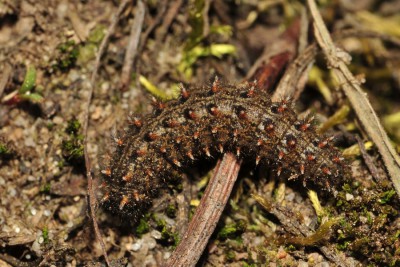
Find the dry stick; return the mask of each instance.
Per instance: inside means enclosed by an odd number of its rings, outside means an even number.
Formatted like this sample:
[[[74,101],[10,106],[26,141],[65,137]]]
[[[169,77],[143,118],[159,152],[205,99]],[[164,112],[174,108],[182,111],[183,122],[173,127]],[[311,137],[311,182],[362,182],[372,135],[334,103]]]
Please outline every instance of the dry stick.
[[[87,133],[89,121],[89,111],[90,105],[92,98],[96,80],[101,58],[105,51],[108,44],[108,41],[114,32],[120,16],[126,7],[130,0],[124,0],[120,5],[116,13],[112,19],[112,22],[100,46],[99,51],[96,57],[95,67],[92,73],[89,92],[84,117],[83,136],[84,134],[84,149],[85,165],[87,174],[88,182],[88,199],[90,211],[95,232],[97,238],[100,243],[102,250],[107,266],[111,266],[109,261],[104,243],[100,232],[98,226],[95,216],[95,208],[97,201],[93,189],[93,178],[91,172],[91,166],[87,148]]]
[[[135,12],[135,18],[132,24],[129,40],[122,70],[120,82],[120,90],[125,91],[129,86],[131,78],[131,73],[135,58],[137,54],[140,37],[142,31],[144,18],[145,14],[145,6],[141,0],[137,2],[137,8]]]
[[[277,87],[276,92],[280,92],[280,97],[293,96],[294,100],[298,99],[302,91],[298,83],[301,78],[307,71],[312,65],[315,60],[315,57],[318,51],[316,43],[312,43],[305,49],[299,55],[289,66],[280,81]],[[333,35],[335,40],[338,40],[350,37],[369,38],[378,38],[385,41],[389,42],[395,45],[400,46],[400,39],[383,34],[367,31],[346,30],[339,33]]]
[[[317,52],[317,48],[315,44],[308,46],[289,66],[280,80],[275,93],[274,96],[277,99],[282,98],[287,96],[291,96],[293,100],[298,99],[301,93],[303,88],[299,88],[298,83],[301,78],[313,64]]]
[[[366,151],[364,143],[358,135],[355,136],[360,149],[360,152],[363,158],[366,165],[375,181],[379,183],[380,182],[382,182],[382,178],[379,176],[379,172],[377,167],[374,164],[372,159],[368,154]]]
[[[367,133],[378,149],[386,166],[388,172],[398,195],[400,198],[400,158],[392,146],[386,133],[381,125],[377,116],[365,94],[356,79],[350,71],[345,63],[343,55],[346,55],[342,50],[339,55],[339,52],[332,40],[318,10],[314,0],[307,0],[308,5],[314,21],[314,30],[317,41],[328,60],[329,65],[333,70],[339,83],[350,102],[356,114],[364,129]]]
[[[183,239],[165,266],[167,267],[180,266],[195,266],[208,242],[209,237],[212,235],[228,200],[231,192],[236,180],[240,167],[241,162],[231,152],[224,155],[223,160],[218,162],[213,175],[207,188],[201,200],[200,204],[197,208],[186,233],[183,237]]]
[[[178,0],[174,1],[170,1],[171,5],[167,11],[164,18],[163,23],[160,27],[156,32],[156,36],[157,42],[162,42],[171,24],[176,18],[176,14],[178,13],[179,9],[183,3],[183,0]]]
[[[158,12],[156,16],[152,22],[148,25],[146,30],[141,37],[141,42],[139,46],[139,51],[142,51],[145,46],[145,45],[150,34],[159,23],[160,25],[161,20],[164,18],[164,14],[166,10],[166,6],[167,6],[166,0],[162,0],[164,1],[159,2]]]

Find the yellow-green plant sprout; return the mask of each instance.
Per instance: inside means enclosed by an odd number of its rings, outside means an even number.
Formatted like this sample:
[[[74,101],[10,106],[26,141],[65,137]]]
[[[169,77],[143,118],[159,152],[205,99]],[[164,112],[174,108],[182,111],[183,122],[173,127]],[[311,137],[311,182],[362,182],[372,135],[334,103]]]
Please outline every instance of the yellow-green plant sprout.
[[[330,117],[329,116],[328,120],[323,123],[318,130],[319,133],[325,133],[326,131],[334,126],[343,122],[346,117],[347,119],[347,117],[350,112],[350,108],[348,105],[344,105]]]
[[[193,75],[192,65],[201,57],[213,56],[220,58],[225,55],[235,54],[236,50],[234,46],[230,44],[225,44],[221,43],[217,44],[212,44],[205,46],[201,43],[208,34],[216,34],[226,37],[232,36],[232,28],[228,25],[209,26],[209,32],[205,32],[205,20],[204,18],[206,10],[206,5],[204,0],[194,0],[190,1],[189,20],[191,31],[187,40],[182,47],[182,59],[177,68],[178,73],[182,75],[188,81]]]
[[[43,95],[42,97],[39,93],[33,92],[33,91],[36,85],[36,80],[37,72],[35,67],[33,66],[28,66],[27,69],[26,75],[25,75],[23,83],[18,91],[18,96],[20,99],[29,101],[37,103],[37,102],[41,102],[43,99]]]
[[[318,67],[315,66],[310,70],[309,75],[309,83],[314,84],[318,90],[324,98],[327,103],[331,105],[334,102],[331,91],[329,87],[326,83],[323,78],[324,74],[323,73]]]
[[[20,88],[18,92],[21,94],[24,94],[32,90],[34,87],[36,83],[36,68],[33,66],[28,66],[27,70],[23,83]]]
[[[352,145],[352,146],[345,149],[342,154],[344,155],[342,156],[348,157],[346,158],[360,156],[361,154],[361,152],[358,144],[357,144]],[[364,143],[364,145],[366,150],[370,150],[373,146],[373,143],[370,141],[368,141]]]
[[[327,215],[327,214],[325,210],[322,206],[319,200],[318,196],[316,192],[312,190],[309,190],[308,193],[309,198],[312,203],[313,206],[316,213],[319,218],[321,218]]]
[[[178,86],[174,86],[177,88],[173,88],[171,94],[168,94],[161,90],[147,79],[147,78],[141,75],[139,78],[139,81],[140,83],[145,89],[147,91],[152,95],[162,100],[163,101],[174,99],[175,99],[178,97],[179,93]]]
[[[367,11],[359,11],[361,12],[357,12],[355,17],[367,28],[371,30],[375,31],[379,33],[383,33],[394,36],[399,37],[400,37],[400,26],[399,28],[400,20],[400,16],[396,15],[392,16],[388,16],[382,17],[378,16]]]
[[[312,234],[308,236],[304,237],[296,237],[284,239],[286,244],[291,244],[305,246],[312,246],[321,243],[326,240],[330,235],[331,230],[333,226],[339,223],[339,222],[342,218],[341,217],[337,217],[329,220],[325,222]]]

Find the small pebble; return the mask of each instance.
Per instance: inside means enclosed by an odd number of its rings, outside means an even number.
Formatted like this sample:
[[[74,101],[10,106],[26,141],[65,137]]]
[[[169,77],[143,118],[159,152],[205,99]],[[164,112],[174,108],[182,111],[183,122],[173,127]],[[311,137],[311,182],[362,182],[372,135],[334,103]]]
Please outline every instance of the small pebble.
[[[152,232],[151,230],[151,235],[154,239],[158,240],[161,239],[162,235],[161,232],[157,231],[158,230],[153,230]]]
[[[147,244],[149,249],[151,250],[155,248],[157,244],[156,240],[153,238],[148,238],[146,241]]]
[[[352,194],[346,193],[346,200],[349,201],[354,199],[354,196]]]
[[[45,216],[49,217],[51,215],[51,211],[49,210],[45,210],[44,213]]]
[[[35,208],[31,208],[30,213],[32,214],[30,215],[34,215],[33,216],[37,214],[37,210]]]
[[[171,256],[171,252],[167,251],[168,252],[165,252],[163,257],[164,259],[165,260],[170,258]]]
[[[138,241],[136,242],[132,244],[131,243],[130,249],[131,251],[135,251],[135,252],[139,250],[140,250],[141,246],[142,248],[143,241],[142,239],[138,239],[140,240],[136,240]]]

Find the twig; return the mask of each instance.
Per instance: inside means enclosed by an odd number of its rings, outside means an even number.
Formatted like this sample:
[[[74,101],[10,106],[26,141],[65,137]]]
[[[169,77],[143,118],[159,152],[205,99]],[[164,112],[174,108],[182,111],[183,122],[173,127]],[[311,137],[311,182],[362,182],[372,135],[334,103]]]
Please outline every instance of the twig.
[[[171,24],[176,17],[176,15],[183,2],[183,0],[179,0],[175,1],[170,1],[171,5],[167,11],[164,18],[163,22],[164,22],[156,32],[156,38],[157,42],[162,42]]]
[[[291,57],[294,57],[297,49],[297,38],[299,34],[300,29],[300,25],[299,21],[295,21],[282,35],[269,46],[264,48],[264,50],[262,54],[256,61],[247,73],[246,80],[250,80],[250,77],[253,77],[258,69],[264,64],[269,64],[272,57],[284,52],[288,52]]]
[[[210,236],[212,235],[228,200],[240,169],[240,161],[237,160],[236,156],[230,153],[224,155],[222,160],[217,163],[214,174],[209,183],[199,205],[196,210],[195,214],[192,219],[187,231],[182,240],[165,266],[165,267],[182,266],[195,266],[195,265],[202,254]]]
[[[318,50],[316,43],[312,43],[300,53],[297,57],[289,66],[280,81],[277,87],[276,92],[280,92],[281,97],[286,96],[291,96],[294,100],[298,99],[304,87],[303,83],[299,84],[299,82],[306,73],[313,63]],[[378,38],[385,41],[389,42],[395,45],[400,46],[400,40],[394,37],[378,33],[367,31],[346,30],[337,33],[333,35],[335,40],[339,40],[350,37],[369,38]]]
[[[315,44],[312,44],[307,47],[289,66],[281,79],[278,84],[277,89],[274,95],[276,99],[277,98],[281,98],[287,96],[291,96],[294,100],[298,99],[304,87],[299,85],[300,80],[307,71],[312,65],[315,59],[316,54],[318,49]]]
[[[125,91],[129,86],[131,78],[131,73],[135,58],[137,54],[140,37],[142,31],[144,18],[145,14],[145,6],[141,0],[138,0],[135,14],[135,18],[132,24],[130,35],[123,66],[121,75],[120,86],[120,91]]]
[[[83,21],[79,17],[75,7],[74,4],[70,3],[68,5],[68,10],[67,14],[69,19],[76,34],[81,42],[85,42],[88,36],[89,32],[88,28],[86,26]]]
[[[355,137],[359,146],[360,150],[360,152],[364,160],[364,161],[372,176],[375,180],[377,182],[382,182],[382,180],[380,176],[379,177],[379,172],[377,168],[374,164],[371,158],[366,151],[365,146],[363,142],[357,134]]]
[[[263,67],[260,67],[255,73],[253,77],[248,80],[256,80],[258,87],[267,90],[273,86],[276,82],[276,77],[278,77],[284,68],[292,57],[292,53],[286,51],[273,56],[269,60],[269,64]],[[273,62],[273,64],[270,63]]]
[[[343,55],[347,55],[342,51],[338,51],[331,38],[318,10],[314,0],[307,0],[308,6],[314,21],[314,33],[318,43],[319,44],[328,60],[329,64],[335,74],[338,81],[351,104],[362,126],[376,146],[381,155],[391,179],[398,195],[400,198],[400,158],[392,146],[386,133],[381,125],[377,116],[361,87],[347,66]]]
[[[95,207],[97,203],[95,195],[93,189],[93,180],[91,170],[91,165],[90,160],[88,154],[87,145],[87,141],[88,137],[87,135],[89,120],[89,111],[90,105],[92,98],[96,80],[101,58],[105,51],[110,38],[114,32],[120,16],[125,9],[130,0],[124,0],[120,5],[116,13],[112,19],[112,22],[100,46],[99,51],[96,57],[95,67],[92,73],[89,92],[84,117],[83,133],[84,137],[84,152],[85,164],[88,181],[88,203],[96,236],[101,246],[102,250],[107,266],[111,266],[108,258],[106,249],[100,232],[98,226],[95,216]]]
[[[148,37],[150,34],[158,24],[160,24],[164,16],[166,9],[167,5],[167,1],[165,0],[163,0],[158,3],[158,11],[156,16],[152,22],[148,25],[146,30],[141,37],[142,41],[139,46],[139,50],[138,48],[139,54],[143,49],[147,41]]]

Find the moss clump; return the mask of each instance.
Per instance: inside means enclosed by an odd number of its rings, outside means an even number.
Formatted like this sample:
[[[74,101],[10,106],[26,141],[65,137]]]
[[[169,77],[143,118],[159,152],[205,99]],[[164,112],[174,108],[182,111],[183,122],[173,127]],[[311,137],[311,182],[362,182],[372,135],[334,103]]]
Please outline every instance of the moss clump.
[[[10,150],[7,145],[4,143],[0,141],[0,157],[3,157],[1,158],[9,156],[12,154],[11,148]]]
[[[223,240],[230,239],[234,238],[235,239],[239,237],[247,228],[247,224],[245,221],[241,220],[240,221],[230,224],[224,226],[219,232],[217,236],[218,239]]]
[[[16,156],[16,153],[9,143],[7,142],[0,136],[0,161],[1,159],[3,160],[10,159]]]
[[[235,259],[236,255],[234,251],[233,250],[229,250],[225,252],[226,260],[230,262],[231,262]]]
[[[44,245],[45,244],[49,243],[50,239],[49,241],[49,231],[47,226],[44,226],[42,230],[42,236],[44,241]]]
[[[57,63],[53,64],[53,68],[57,70],[66,71],[75,66],[75,64],[79,55],[79,46],[72,40],[70,40],[60,44],[57,46],[58,53],[56,57],[56,62]]]
[[[66,128],[66,132],[71,135],[77,135],[81,127],[81,123],[76,119],[73,119],[69,121],[68,124]]]
[[[170,218],[174,218],[176,217],[177,209],[175,205],[174,204],[170,204],[170,206],[169,204],[166,210],[166,215]]]
[[[75,119],[73,119],[68,122],[67,128],[66,126],[66,131],[69,135],[67,140],[63,140],[62,143],[62,147],[63,155],[66,160],[71,163],[74,162],[82,162],[84,154],[84,149],[83,142],[84,138],[83,135],[79,134],[80,129],[81,125],[79,121]]]
[[[390,200],[396,193],[397,192],[393,189],[386,191],[380,194],[380,199],[378,199],[378,203],[383,204],[385,204],[390,201]]]
[[[44,194],[49,194],[51,189],[51,184],[47,182],[48,183],[43,184],[40,188],[40,192]]]
[[[149,231],[150,227],[148,223],[148,216],[144,217],[146,218],[141,218],[135,230],[136,235],[140,236]]]
[[[169,245],[173,245],[171,246],[176,247],[179,242],[179,237],[177,233],[172,231],[167,225],[166,221],[161,219],[154,218],[157,225],[156,227],[161,233],[161,238],[159,241],[164,244]]]

